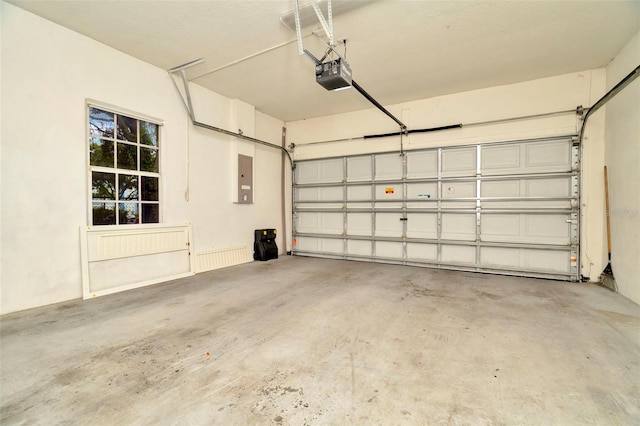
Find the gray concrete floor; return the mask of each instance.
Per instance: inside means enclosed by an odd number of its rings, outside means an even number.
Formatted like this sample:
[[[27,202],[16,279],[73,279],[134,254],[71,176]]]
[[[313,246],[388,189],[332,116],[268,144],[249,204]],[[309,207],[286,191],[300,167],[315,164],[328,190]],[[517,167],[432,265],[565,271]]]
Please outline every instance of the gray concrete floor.
[[[152,424],[235,425],[258,424],[294,425],[425,424],[640,424],[640,306],[599,286],[322,259],[288,257],[273,261],[253,263],[202,274],[190,278],[86,301],[74,301],[6,315],[1,318],[1,424]]]

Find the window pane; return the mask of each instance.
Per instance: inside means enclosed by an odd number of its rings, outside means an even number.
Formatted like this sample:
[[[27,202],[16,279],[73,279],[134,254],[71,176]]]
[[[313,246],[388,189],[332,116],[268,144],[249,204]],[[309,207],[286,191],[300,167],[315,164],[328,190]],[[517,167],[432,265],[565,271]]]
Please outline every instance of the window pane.
[[[89,110],[89,126],[90,134],[96,136],[100,136],[112,138],[114,137],[114,115],[113,113],[90,107]]]
[[[90,165],[97,166],[104,166],[114,168],[114,142],[112,141],[94,138],[91,138],[90,145]]]
[[[141,179],[141,200],[146,201],[158,201],[158,178],[142,176]],[[144,208],[143,211],[144,214]]]
[[[132,175],[118,174],[119,184],[119,190],[118,194],[119,196],[118,200],[138,200],[138,175]]]
[[[117,167],[124,169],[137,170],[137,148],[135,145],[131,145],[119,143],[117,145],[118,152],[117,153],[118,158],[117,163]]]
[[[93,218],[93,225],[116,225],[115,203],[108,203],[92,202]]]
[[[119,203],[119,224],[135,224],[139,222],[138,203]]]
[[[141,138],[140,143],[142,144],[151,145],[157,148],[158,132],[158,125],[148,122],[140,121],[140,136]]]
[[[144,171],[153,172],[158,172],[159,169],[158,164],[158,152],[156,149],[152,149],[143,147],[140,147],[140,153],[141,159],[140,170]]]
[[[142,223],[159,223],[159,204],[146,204],[142,203]]]
[[[115,173],[92,172],[92,198],[96,199],[115,200]]]
[[[136,119],[124,116],[118,115],[117,118],[117,139],[122,140],[133,142],[137,142],[137,128],[138,122]]]

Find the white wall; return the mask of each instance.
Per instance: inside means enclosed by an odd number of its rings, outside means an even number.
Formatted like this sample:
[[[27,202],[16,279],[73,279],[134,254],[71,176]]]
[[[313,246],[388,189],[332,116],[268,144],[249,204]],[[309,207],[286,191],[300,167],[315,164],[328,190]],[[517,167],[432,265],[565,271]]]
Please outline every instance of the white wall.
[[[412,129],[436,127],[461,123],[465,124],[575,109],[580,105],[588,108],[605,93],[605,69],[597,69],[514,84],[495,87],[389,106],[389,110]],[[361,153],[400,150],[400,137],[361,140],[361,136],[399,131],[397,125],[376,108],[363,111],[287,123],[289,141],[296,144],[295,159],[317,158]],[[601,180],[604,152],[604,117],[595,116],[590,120],[584,143],[583,160],[583,187],[585,196],[583,202],[583,230],[582,275],[595,280],[606,263],[603,248],[603,223],[604,195]],[[574,113],[546,118],[540,118],[489,125],[464,127],[460,129],[410,135],[404,142],[406,150],[439,146],[531,138],[577,133],[578,121]],[[349,138],[357,139],[325,143],[318,142]]]
[[[161,144],[161,188],[163,221],[172,224],[193,222],[195,252],[241,244],[253,245],[253,228],[281,227],[280,192],[280,151],[256,146],[254,159],[256,188],[254,205],[231,204],[231,152],[234,142],[230,138],[191,126],[183,105],[166,71],[154,67],[4,2],[0,2],[1,24],[1,154],[1,207],[0,314],[81,297],[82,292],[79,238],[79,227],[87,225],[88,182],[85,102],[91,99],[164,120]],[[232,100],[192,85],[199,121],[228,129],[231,122]],[[282,122],[262,114],[256,114],[256,137],[268,139],[279,145]]]
[[[609,175],[611,220],[612,258],[612,269],[620,293],[640,304],[640,79],[636,79],[608,103],[606,109],[605,157]],[[606,68],[607,76],[607,89],[610,89],[640,64],[640,33],[637,33]]]

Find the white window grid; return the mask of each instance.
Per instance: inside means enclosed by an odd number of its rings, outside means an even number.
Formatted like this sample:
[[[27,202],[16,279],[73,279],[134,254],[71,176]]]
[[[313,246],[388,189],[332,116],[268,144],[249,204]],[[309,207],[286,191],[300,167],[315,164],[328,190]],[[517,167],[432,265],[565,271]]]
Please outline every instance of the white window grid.
[[[162,223],[161,184],[161,145],[163,124],[160,120],[99,103],[90,101],[86,106],[86,141],[88,172],[88,223],[93,226],[93,203],[115,204],[115,225],[103,225],[99,224],[94,226],[120,226],[125,224],[120,222],[119,208],[121,204],[138,204],[138,218],[135,224],[143,224],[142,211],[142,204],[158,205],[158,221],[149,223]],[[92,135],[90,127],[90,108],[94,108],[114,114],[114,132],[113,137]],[[92,185],[94,172],[99,172],[115,174],[115,199],[94,199]],[[113,167],[92,165],[90,158],[91,142],[95,139],[112,142],[114,152]],[[138,177],[137,189],[138,193],[138,200],[118,200],[120,189],[120,175],[133,175]],[[138,122],[136,138],[136,142],[119,139],[117,132],[117,124],[118,116],[134,119]],[[118,144],[136,147],[136,169],[130,169],[118,167]],[[141,148],[155,150],[158,158],[158,172],[141,171]],[[157,190],[158,194],[157,201],[142,200],[142,177],[158,178],[158,185]],[[140,140],[140,133],[141,127],[140,122],[145,122],[157,125],[157,141],[156,146],[142,144]],[[132,226],[128,222],[126,226]]]

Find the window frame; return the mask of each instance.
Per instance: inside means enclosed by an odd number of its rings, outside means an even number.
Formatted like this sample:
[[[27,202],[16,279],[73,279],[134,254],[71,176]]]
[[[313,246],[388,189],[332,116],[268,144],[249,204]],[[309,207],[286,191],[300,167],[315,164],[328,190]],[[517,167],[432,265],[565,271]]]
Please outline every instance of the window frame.
[[[94,100],[87,99],[85,103],[85,146],[87,173],[87,200],[86,204],[87,212],[87,223],[89,227],[93,227],[122,229],[134,227],[155,226],[163,223],[163,193],[164,180],[162,172],[163,170],[164,120]],[[91,165],[91,153],[92,141],[97,137],[91,134],[90,120],[91,116],[90,108],[100,109],[114,114],[114,133],[113,138],[96,138],[113,142],[114,156],[114,167]],[[115,224],[93,224],[93,203],[101,201],[93,199],[93,172],[110,173],[115,175],[115,200],[104,200],[105,203],[115,203]],[[120,223],[120,204],[127,202],[119,199],[120,188],[118,180],[120,175],[130,175],[137,176],[138,198],[134,201],[138,207],[138,221],[134,223]],[[157,153],[157,172],[141,171],[141,161],[140,148],[147,146],[140,141],[140,121],[142,121],[157,125],[157,142],[154,148]],[[123,116],[137,120],[137,132],[136,143],[119,139],[117,133],[117,120],[117,116]],[[117,157],[118,143],[136,147],[137,157],[136,169],[118,168]],[[157,178],[157,201],[142,201],[142,180],[143,176]],[[158,221],[143,223],[143,204],[158,204]]]

